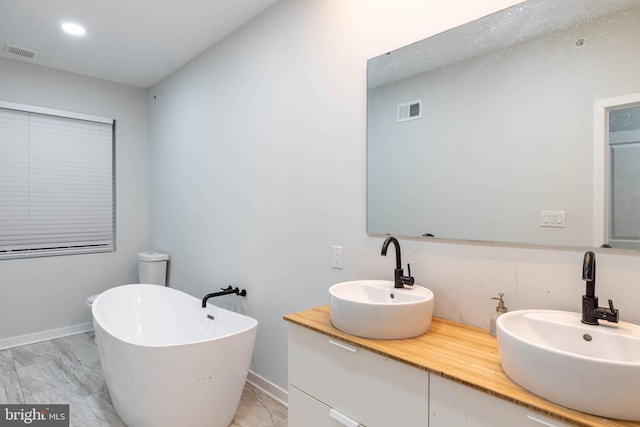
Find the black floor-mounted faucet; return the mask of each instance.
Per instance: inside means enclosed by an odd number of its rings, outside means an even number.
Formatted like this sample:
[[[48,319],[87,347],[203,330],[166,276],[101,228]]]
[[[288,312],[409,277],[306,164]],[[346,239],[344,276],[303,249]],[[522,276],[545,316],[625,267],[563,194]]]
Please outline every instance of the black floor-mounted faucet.
[[[202,308],[206,308],[207,300],[210,298],[231,294],[236,294],[240,296],[246,296],[247,294],[246,290],[242,289],[241,291],[238,287],[232,288],[230,285],[226,288],[221,288],[221,291],[208,294],[203,297],[202,302]]]
[[[408,263],[408,276],[404,276],[401,260],[401,251],[399,243],[397,239],[393,237],[388,237],[384,242],[382,247],[381,254],[382,256],[386,256],[387,250],[390,243],[394,243],[396,254],[396,267],[394,271],[394,288],[403,288],[405,285],[410,286],[414,286],[414,279],[411,275],[410,265]]]
[[[604,320],[617,323],[619,318],[619,311],[614,308],[612,299],[608,300],[609,308],[598,307],[598,297],[595,296],[596,274],[596,267],[595,254],[589,251],[584,254],[582,273],[582,278],[586,283],[586,291],[582,298],[582,323],[593,325],[598,325],[598,319]]]

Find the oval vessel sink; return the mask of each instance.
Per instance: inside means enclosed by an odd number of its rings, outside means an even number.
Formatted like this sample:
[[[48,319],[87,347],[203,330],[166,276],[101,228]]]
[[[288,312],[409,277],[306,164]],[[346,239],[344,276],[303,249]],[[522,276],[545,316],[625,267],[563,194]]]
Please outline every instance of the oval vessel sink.
[[[430,329],[432,319],[434,299],[433,293],[427,288],[416,285],[410,287],[398,289],[394,287],[394,281],[370,280],[362,280],[338,283],[329,288],[330,298],[330,316],[332,324],[341,331],[360,337],[376,339],[402,339],[415,337],[425,333]]]
[[[522,310],[504,314],[497,319],[497,333],[501,363],[504,371],[514,382],[538,396],[571,409],[605,417],[636,421],[640,420],[640,326],[624,322],[614,323],[601,322],[599,326],[581,324],[581,313],[546,310]]]

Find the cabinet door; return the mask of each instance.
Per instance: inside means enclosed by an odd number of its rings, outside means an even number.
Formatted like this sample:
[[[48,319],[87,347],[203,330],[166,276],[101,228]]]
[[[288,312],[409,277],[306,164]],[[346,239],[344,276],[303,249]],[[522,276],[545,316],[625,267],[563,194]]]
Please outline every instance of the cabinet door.
[[[429,427],[471,426],[476,427],[569,427],[569,425],[482,392],[432,374],[430,380],[430,414]]]
[[[383,356],[351,345],[299,326],[291,324],[289,329],[290,333],[289,346],[289,384],[345,415],[369,427],[412,426],[427,426],[429,414],[428,409],[429,377],[426,372]]]

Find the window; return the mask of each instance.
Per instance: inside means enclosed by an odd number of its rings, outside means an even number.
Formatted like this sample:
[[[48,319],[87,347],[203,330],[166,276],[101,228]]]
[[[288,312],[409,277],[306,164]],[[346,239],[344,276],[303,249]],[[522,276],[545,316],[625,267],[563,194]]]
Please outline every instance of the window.
[[[114,169],[113,165],[115,120],[111,119],[4,102],[0,101],[0,259],[110,251],[114,251],[115,213]]]

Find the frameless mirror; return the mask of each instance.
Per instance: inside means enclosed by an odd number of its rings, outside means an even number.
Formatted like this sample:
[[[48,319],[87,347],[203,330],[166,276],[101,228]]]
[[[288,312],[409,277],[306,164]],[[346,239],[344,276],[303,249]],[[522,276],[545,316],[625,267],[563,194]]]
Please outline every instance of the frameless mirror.
[[[629,128],[634,119],[625,120],[625,141],[609,145],[609,128],[619,127],[623,115],[634,116],[640,103],[633,95],[640,93],[640,56],[637,52],[640,35],[640,0],[531,0],[368,61],[367,132],[367,233],[554,246],[588,247],[604,245],[640,249],[640,175],[632,171],[640,170],[640,132]]]

